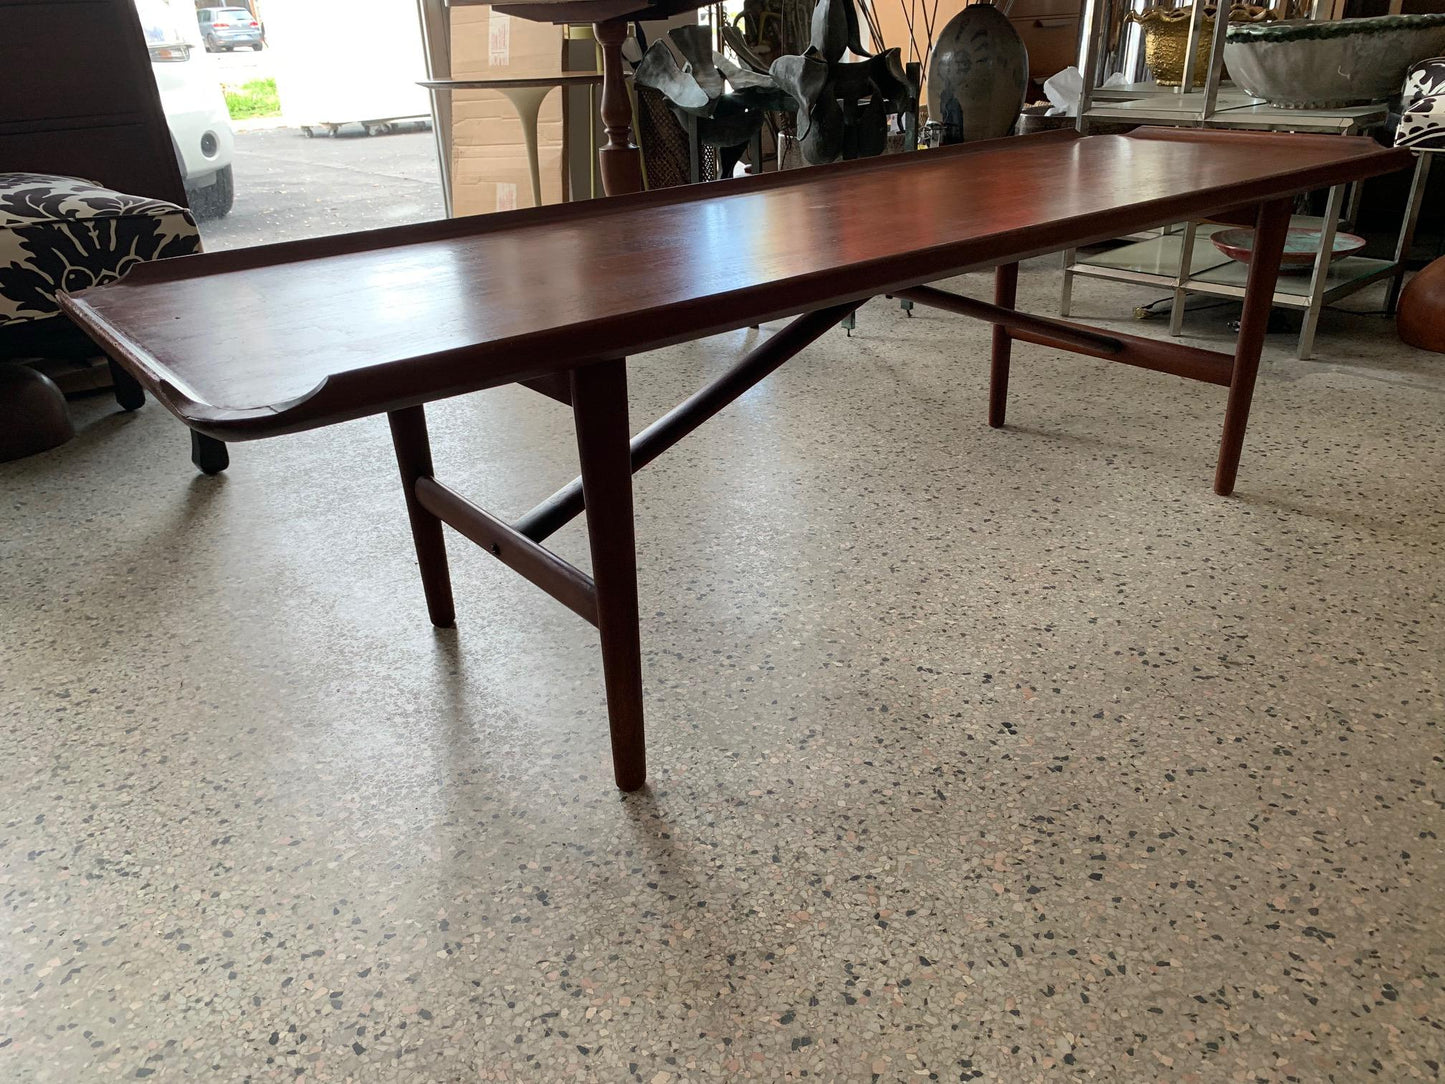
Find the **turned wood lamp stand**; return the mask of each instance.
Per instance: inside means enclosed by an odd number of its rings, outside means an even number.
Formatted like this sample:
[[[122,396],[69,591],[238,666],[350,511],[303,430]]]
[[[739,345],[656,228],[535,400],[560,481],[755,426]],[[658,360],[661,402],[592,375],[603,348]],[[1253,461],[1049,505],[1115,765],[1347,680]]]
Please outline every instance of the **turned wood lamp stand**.
[[[591,22],[602,53],[602,87],[599,111],[608,140],[599,150],[599,166],[605,194],[613,196],[643,191],[643,178],[640,151],[633,141],[632,112],[622,47],[628,35],[628,24],[633,21],[663,19],[704,6],[709,0],[530,0],[526,3],[496,5],[495,10],[507,15],[539,22],[566,23]]]

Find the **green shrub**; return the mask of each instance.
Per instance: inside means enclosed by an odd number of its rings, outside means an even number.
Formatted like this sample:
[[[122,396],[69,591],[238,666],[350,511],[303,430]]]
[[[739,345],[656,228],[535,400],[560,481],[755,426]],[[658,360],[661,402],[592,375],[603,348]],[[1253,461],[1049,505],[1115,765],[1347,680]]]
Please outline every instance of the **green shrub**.
[[[223,88],[229,115],[236,120],[252,118],[277,116],[281,113],[275,80],[271,78],[250,80],[239,88],[229,87]]]

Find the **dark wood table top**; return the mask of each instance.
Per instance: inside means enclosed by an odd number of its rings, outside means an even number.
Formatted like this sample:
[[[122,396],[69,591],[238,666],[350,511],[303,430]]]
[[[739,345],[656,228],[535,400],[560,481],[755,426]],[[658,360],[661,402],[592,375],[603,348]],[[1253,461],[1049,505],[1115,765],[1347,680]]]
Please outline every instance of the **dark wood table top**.
[[[1403,168],[1412,157],[1364,138],[1141,128],[1128,136],[1048,133],[600,200],[436,222],[140,264],[121,282],[62,299],[62,306],[173,411],[203,433],[232,440],[296,431],[570,368],[581,361],[618,357],[1171,222]]]
[[[533,21],[560,23],[595,23],[613,19],[646,20],[666,19],[678,14],[706,6],[712,0],[523,0],[523,2],[494,5],[494,9],[501,13]],[[490,0],[452,0],[452,3],[486,3]]]
[[[502,76],[462,79],[420,80],[417,84],[427,88],[449,90],[535,88],[593,84],[600,84],[604,75],[600,72],[589,73],[560,73],[551,76],[533,77],[508,77]]]

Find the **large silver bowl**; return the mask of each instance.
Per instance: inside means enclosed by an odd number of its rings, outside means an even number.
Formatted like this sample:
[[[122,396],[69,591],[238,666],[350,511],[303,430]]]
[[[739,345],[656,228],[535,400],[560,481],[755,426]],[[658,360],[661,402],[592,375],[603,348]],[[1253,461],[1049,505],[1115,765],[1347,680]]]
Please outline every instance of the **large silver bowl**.
[[[1226,39],[1225,63],[1234,82],[1253,95],[1280,107],[1323,109],[1378,102],[1400,93],[1406,70],[1416,61],[1445,51],[1445,14],[1389,16],[1326,22],[1290,21],[1230,26]]]

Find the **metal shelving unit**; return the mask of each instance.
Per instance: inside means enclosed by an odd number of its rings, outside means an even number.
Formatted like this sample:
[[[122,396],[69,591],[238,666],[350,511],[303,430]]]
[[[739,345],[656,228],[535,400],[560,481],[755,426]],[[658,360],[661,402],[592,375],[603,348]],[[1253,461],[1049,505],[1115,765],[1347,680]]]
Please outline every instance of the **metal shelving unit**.
[[[1330,110],[1293,110],[1271,105],[1222,80],[1226,19],[1216,19],[1209,68],[1203,89],[1168,88],[1141,81],[1114,87],[1098,88],[1111,0],[1089,0],[1082,62],[1083,86],[1078,125],[1083,133],[1099,122],[1357,135],[1383,124],[1388,113],[1385,103]],[[1154,285],[1173,291],[1170,334],[1181,334],[1185,298],[1191,293],[1242,298],[1246,266],[1197,241],[1218,227],[1189,221],[1119,248],[1081,258],[1072,250],[1064,253],[1061,315],[1069,316],[1074,276]],[[1306,313],[1296,352],[1301,359],[1310,357],[1322,307],[1388,277],[1396,279],[1412,240],[1426,173],[1425,156],[1420,156],[1407,203],[1393,261],[1354,256],[1331,260],[1332,241],[1342,217],[1353,219],[1360,192],[1342,185],[1330,190],[1323,218],[1296,221],[1322,229],[1321,250],[1308,274],[1284,274],[1274,296],[1274,304]],[[1193,9],[1184,72],[1193,72],[1202,26],[1202,0]],[[1393,308],[1394,289],[1387,304]]]

